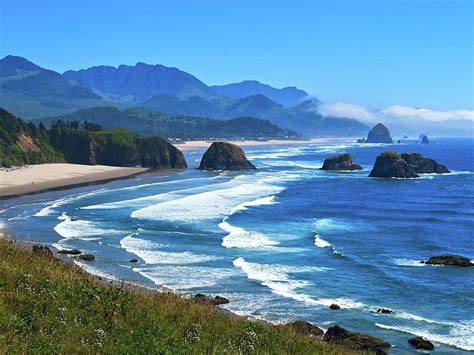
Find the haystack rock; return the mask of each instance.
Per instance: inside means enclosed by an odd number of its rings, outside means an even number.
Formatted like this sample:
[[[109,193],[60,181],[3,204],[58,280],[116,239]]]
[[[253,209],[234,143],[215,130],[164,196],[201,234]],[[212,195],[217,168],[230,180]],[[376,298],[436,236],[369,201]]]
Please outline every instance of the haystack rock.
[[[203,170],[245,170],[256,169],[254,165],[248,161],[242,149],[237,145],[226,142],[213,142],[203,156],[199,168]]]
[[[390,144],[393,143],[389,130],[383,125],[383,124],[379,123],[371,129],[365,142],[366,143],[386,143]]]
[[[353,162],[351,154],[341,154],[333,156],[326,158],[321,169],[324,170],[340,171],[349,170],[362,170],[361,166]]]
[[[421,143],[424,144],[429,144],[429,141],[427,136],[425,135],[423,135]]]

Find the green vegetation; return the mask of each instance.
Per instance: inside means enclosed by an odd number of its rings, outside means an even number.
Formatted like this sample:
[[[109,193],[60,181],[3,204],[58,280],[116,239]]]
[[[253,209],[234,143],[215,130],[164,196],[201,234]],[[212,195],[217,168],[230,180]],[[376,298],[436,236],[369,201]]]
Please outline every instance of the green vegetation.
[[[51,129],[47,129],[41,122],[38,127],[32,122],[26,123],[0,108],[0,166],[6,167],[49,162],[63,162],[93,165],[97,164],[117,166],[138,166],[162,169],[179,169],[187,167],[183,154],[169,142],[161,137],[151,136],[141,136],[137,134],[123,129],[103,130],[102,126],[92,122],[66,122],[59,120],[54,122]]]
[[[108,128],[114,128],[118,127],[130,130],[140,134],[151,135],[157,135],[170,138],[178,138],[186,140],[201,139],[254,139],[258,138],[271,139],[297,139],[302,137],[293,131],[282,129],[269,121],[248,117],[242,117],[229,120],[221,120],[201,117],[181,116],[170,115],[144,108],[136,108],[121,110],[115,107],[95,107],[95,108],[79,110],[69,115],[38,120],[48,125],[59,119],[65,121],[89,121]]]
[[[236,317],[225,316],[212,306],[197,304],[192,301],[171,293],[158,293],[123,285],[119,286],[105,285],[73,264],[61,262],[45,254],[34,253],[28,248],[21,246],[10,240],[0,238],[0,352],[11,353],[156,353],[188,354],[193,353],[240,353],[337,354],[349,353],[342,348],[324,343],[319,339],[299,334],[289,327],[277,327]]]
[[[53,162],[60,162],[64,161],[63,155],[52,147],[49,143],[49,138],[48,131],[44,125],[40,124],[38,127],[32,123],[27,123],[12,115],[8,112],[0,108],[0,167],[10,167],[16,165],[33,164]]]

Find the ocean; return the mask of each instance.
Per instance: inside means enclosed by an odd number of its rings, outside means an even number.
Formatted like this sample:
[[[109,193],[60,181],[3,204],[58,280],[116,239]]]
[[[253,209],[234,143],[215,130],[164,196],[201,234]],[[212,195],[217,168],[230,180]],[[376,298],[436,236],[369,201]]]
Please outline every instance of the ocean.
[[[406,341],[415,334],[435,342],[437,353],[467,353],[474,350],[474,268],[464,268],[424,265],[418,262],[436,254],[454,253],[474,259],[474,139],[434,139],[427,146],[411,142],[393,145],[373,144],[356,144],[349,140],[322,144],[245,147],[246,156],[258,167],[256,171],[234,172],[206,172],[195,170],[204,151],[187,152],[188,170],[141,174],[135,178],[31,195],[0,201],[0,222],[7,231],[22,239],[46,243],[59,248],[76,248],[96,255],[96,261],[81,264],[87,271],[115,279],[123,279],[151,286],[162,286],[188,294],[202,293],[227,297],[231,302],[224,307],[233,312],[279,323],[300,319],[312,322],[324,329],[336,324],[348,329],[380,337],[393,344],[390,354],[416,352]],[[418,179],[377,179],[367,177],[377,156],[384,150],[421,153],[447,166],[453,173],[445,175],[424,174]],[[327,172],[319,170],[325,158],[338,153],[351,153],[355,162],[365,169],[359,172]],[[392,314],[375,313],[379,307],[394,310]],[[341,310],[329,310],[331,303],[340,304]],[[139,263],[130,263],[131,258],[137,258]]]

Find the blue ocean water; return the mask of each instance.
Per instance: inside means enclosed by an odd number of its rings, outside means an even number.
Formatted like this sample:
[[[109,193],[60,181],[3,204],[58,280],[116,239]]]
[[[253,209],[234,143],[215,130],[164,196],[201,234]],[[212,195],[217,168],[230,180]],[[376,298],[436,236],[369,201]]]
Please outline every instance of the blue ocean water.
[[[6,230],[24,239],[48,243],[60,248],[77,248],[96,255],[97,261],[81,264],[88,270],[100,275],[151,285],[162,285],[180,292],[218,294],[231,299],[228,310],[275,322],[304,318],[326,329],[334,324],[383,338],[393,344],[391,354],[415,352],[406,342],[412,335],[420,335],[434,342],[439,353],[462,353],[474,350],[474,269],[424,266],[418,262],[440,253],[455,253],[474,259],[474,139],[438,139],[427,145],[405,143],[397,145],[360,145],[345,141],[323,144],[247,147],[246,154],[259,169],[246,172],[203,172],[195,169],[203,152],[198,151],[185,154],[190,168],[184,171],[144,174],[132,179],[20,197],[0,202],[0,220]],[[411,180],[367,178],[377,154],[388,149],[395,149],[401,152],[418,152],[446,165],[453,173],[445,175],[427,175]],[[324,172],[319,169],[325,157],[342,152],[352,153],[354,161],[364,166],[364,171],[349,173]],[[393,314],[374,313],[380,306],[394,310]],[[327,307],[334,302],[343,308],[335,312]],[[139,258],[139,264],[129,263],[130,258]]]

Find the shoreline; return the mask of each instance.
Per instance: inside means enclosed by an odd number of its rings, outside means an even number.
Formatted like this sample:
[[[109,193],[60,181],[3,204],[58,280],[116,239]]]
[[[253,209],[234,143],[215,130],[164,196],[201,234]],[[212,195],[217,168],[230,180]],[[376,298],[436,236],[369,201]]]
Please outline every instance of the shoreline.
[[[323,144],[338,141],[352,139],[354,139],[350,137],[346,137],[342,138],[315,138],[307,140],[269,140],[265,141],[255,140],[218,140],[220,139],[212,140],[202,140],[184,141],[180,143],[173,143],[174,146],[184,152],[189,151],[194,151],[206,148],[206,149],[210,146],[212,142],[219,141],[225,141],[242,147],[251,146],[271,146],[286,145],[309,144]]]
[[[152,170],[148,168],[121,167],[98,165],[88,165],[61,163],[29,165],[10,169],[4,169],[0,170],[0,200],[12,198],[24,195],[42,192],[69,188],[92,184],[102,183],[114,180],[133,177],[139,174]]]

